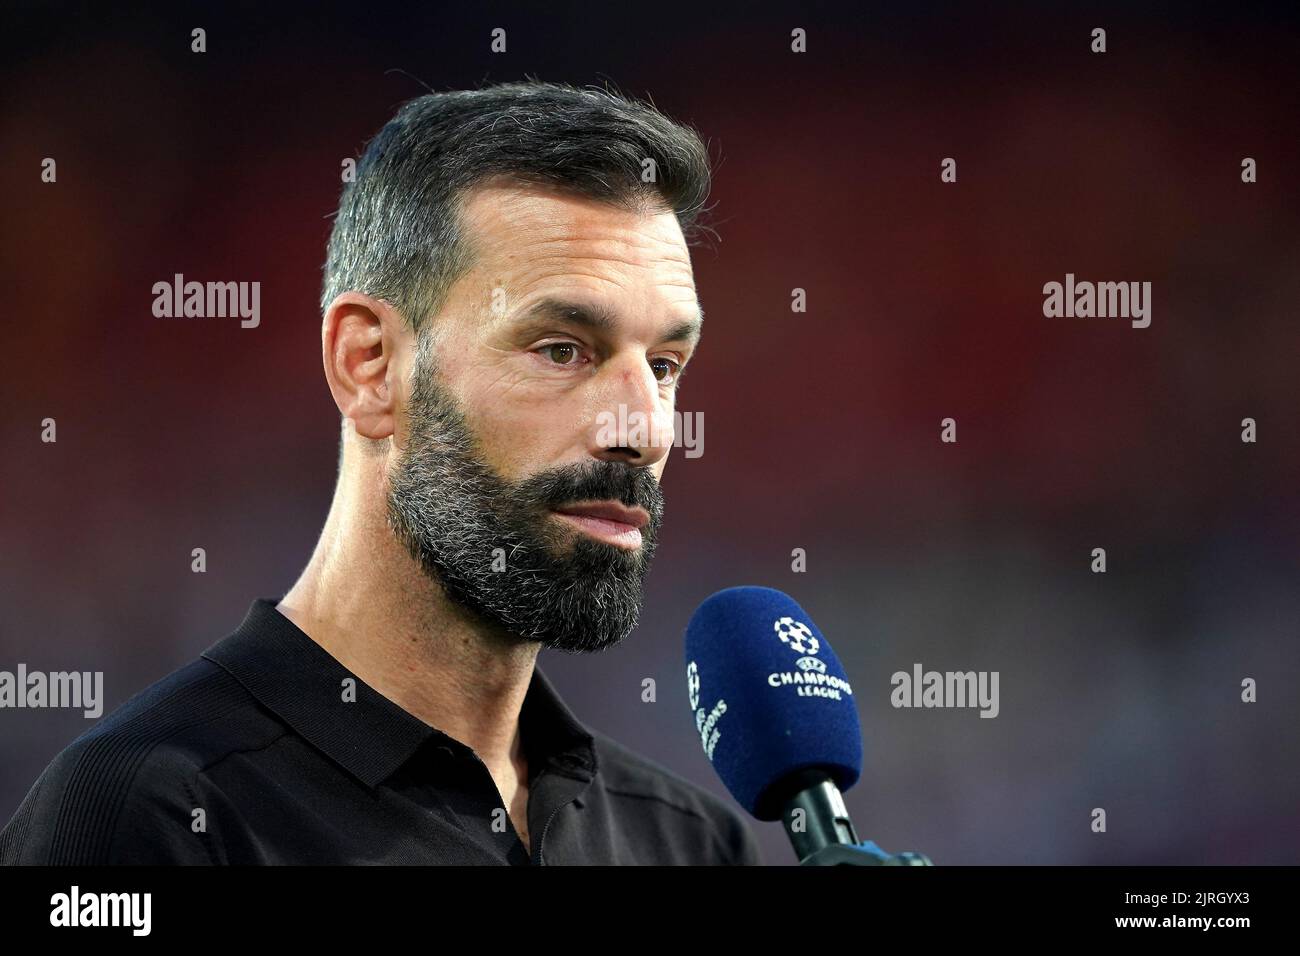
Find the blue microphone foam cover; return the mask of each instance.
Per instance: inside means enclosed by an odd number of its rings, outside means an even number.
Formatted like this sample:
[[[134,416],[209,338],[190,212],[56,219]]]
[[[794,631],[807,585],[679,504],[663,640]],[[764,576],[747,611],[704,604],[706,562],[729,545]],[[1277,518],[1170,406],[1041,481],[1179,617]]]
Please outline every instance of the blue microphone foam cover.
[[[862,761],[861,730],[852,691],[840,662],[810,616],[788,594],[766,587],[744,586],[719,591],[701,604],[688,623],[685,641],[689,703],[706,754],[736,801],[761,820],[777,819],[781,810],[763,799],[765,792],[792,773],[816,768],[824,771],[844,792],[860,777]]]

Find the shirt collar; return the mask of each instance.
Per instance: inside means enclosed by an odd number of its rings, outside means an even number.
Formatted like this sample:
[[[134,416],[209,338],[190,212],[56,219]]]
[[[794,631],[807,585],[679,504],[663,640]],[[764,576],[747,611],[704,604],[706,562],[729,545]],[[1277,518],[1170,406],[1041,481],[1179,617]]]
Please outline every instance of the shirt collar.
[[[371,788],[388,777],[432,739],[455,750],[472,753],[468,747],[401,708],[358,678],[277,609],[278,599],[256,598],[238,629],[206,650],[202,656],[225,669],[259,701],[308,742]],[[519,716],[532,776],[540,763],[579,779],[591,779],[598,770],[592,735],[577,719],[536,664]],[[344,700],[345,679],[355,680],[355,700]]]

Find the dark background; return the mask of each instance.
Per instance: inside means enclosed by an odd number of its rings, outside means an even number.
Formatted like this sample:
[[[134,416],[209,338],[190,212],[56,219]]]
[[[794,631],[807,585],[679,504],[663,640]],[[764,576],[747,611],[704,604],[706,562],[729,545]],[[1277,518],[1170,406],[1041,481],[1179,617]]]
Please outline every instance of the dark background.
[[[341,167],[404,101],[421,93],[524,77],[616,85],[701,130],[716,160],[714,243],[694,255],[707,332],[678,404],[705,417],[703,458],[674,457],[665,475],[666,522],[640,629],[614,651],[586,659],[543,653],[541,664],[581,719],[721,795],[687,712],[681,634],[694,605],[722,586],[751,582],[789,590],[828,634],[851,677],[864,727],[867,769],[847,800],[863,837],[945,863],[1300,863],[1300,632],[1300,270],[1300,32],[1294,6],[932,5],[910,12],[867,5],[484,5],[424,3],[325,7],[8,5],[0,80],[5,325],[0,487],[0,669],[103,670],[109,710],[237,626],[253,596],[280,596],[306,563],[333,492],[339,423],[320,369],[318,283]],[[78,711],[0,711],[0,820],[7,819],[52,755],[91,725]],[[927,669],[1000,671],[1001,714],[891,708],[889,675],[920,661]],[[1045,319],[1041,286],[1073,272],[1080,280],[1153,282],[1151,328],[1116,319]],[[262,282],[262,321],[154,318],[151,286],[180,272],[188,279]],[[770,863],[794,861],[778,824],[754,824]],[[958,444],[939,443],[940,418],[958,419]],[[809,53],[789,52],[791,28],[808,30]],[[505,27],[509,53],[491,54],[489,31]],[[208,53],[190,53],[192,27],[208,30]],[[793,287],[808,289],[809,312],[790,313]],[[940,183],[939,162],[957,158],[958,183]],[[207,549],[207,574],[190,573],[191,548]],[[1108,573],[1090,573],[1092,548],[1107,548]],[[1107,29],[1109,53],[1088,51],[1095,26]],[[1091,808],[1107,809],[1108,833],[1090,832]],[[58,444],[40,443],[44,417],[58,420]],[[45,156],[58,160],[58,184],[39,181]],[[658,703],[640,702],[642,678],[658,680]],[[1240,702],[1242,678],[1258,680],[1258,703]],[[1259,182],[1240,182],[1244,156],[1258,160]],[[1258,444],[1240,442],[1245,416],[1259,422]],[[807,548],[808,572],[791,572],[792,548]]]

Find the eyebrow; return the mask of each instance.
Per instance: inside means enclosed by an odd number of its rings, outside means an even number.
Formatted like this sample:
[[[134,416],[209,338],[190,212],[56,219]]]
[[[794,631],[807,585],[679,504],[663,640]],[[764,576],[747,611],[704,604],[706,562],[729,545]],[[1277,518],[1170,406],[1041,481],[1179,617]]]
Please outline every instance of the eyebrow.
[[[517,318],[520,322],[531,319],[541,319],[566,322],[600,332],[611,333],[617,328],[617,315],[602,307],[548,298],[544,298],[528,308]],[[669,329],[663,337],[662,341],[674,341],[683,340],[695,343],[700,338],[704,313],[697,303],[697,316],[681,321]]]

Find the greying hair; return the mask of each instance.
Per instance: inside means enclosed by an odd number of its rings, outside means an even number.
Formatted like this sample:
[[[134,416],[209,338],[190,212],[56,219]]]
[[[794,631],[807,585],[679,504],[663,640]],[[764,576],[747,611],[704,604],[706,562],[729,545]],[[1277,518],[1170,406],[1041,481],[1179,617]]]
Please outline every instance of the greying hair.
[[[689,244],[698,237],[711,177],[707,148],[693,129],[668,119],[653,106],[612,91],[529,80],[421,96],[405,104],[368,144],[359,162],[355,181],[345,184],[329,242],[321,296],[322,313],[341,292],[355,290],[389,302],[418,334],[441,308],[452,285],[473,265],[472,252],[460,230],[459,211],[467,189],[501,175],[520,182],[547,184],[627,209],[665,208],[674,212]]]

